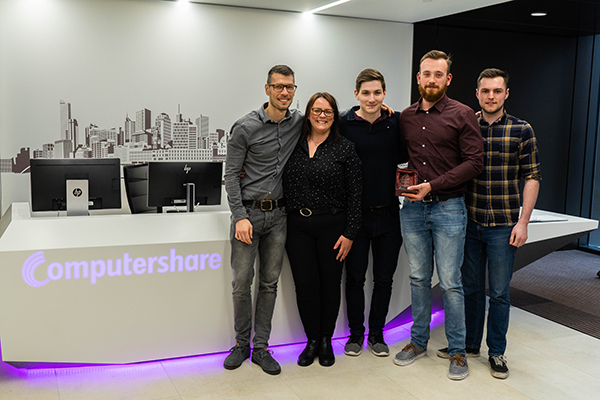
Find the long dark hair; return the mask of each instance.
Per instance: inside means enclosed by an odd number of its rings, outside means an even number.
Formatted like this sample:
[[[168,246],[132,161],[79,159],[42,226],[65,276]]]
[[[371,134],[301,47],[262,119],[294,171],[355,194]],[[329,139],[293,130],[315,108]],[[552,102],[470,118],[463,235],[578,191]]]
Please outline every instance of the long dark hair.
[[[337,102],[333,96],[327,92],[318,92],[312,95],[307,104],[304,116],[304,121],[302,131],[301,141],[307,140],[310,136],[311,132],[311,124],[309,118],[312,109],[314,104],[318,98],[322,98],[326,100],[330,105],[334,113],[334,119],[332,125],[330,129],[330,136],[334,141],[341,137],[339,130],[339,112]]]

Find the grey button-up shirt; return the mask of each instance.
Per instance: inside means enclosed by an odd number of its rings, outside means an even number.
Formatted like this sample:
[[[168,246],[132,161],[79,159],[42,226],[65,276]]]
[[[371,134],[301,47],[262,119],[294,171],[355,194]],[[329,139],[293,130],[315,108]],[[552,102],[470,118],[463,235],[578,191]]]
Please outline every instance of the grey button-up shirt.
[[[234,123],[231,129],[228,142],[225,172],[225,186],[227,193],[228,201],[234,222],[249,217],[241,200],[263,200],[267,199],[276,200],[283,197],[282,176],[285,165],[299,139],[303,121],[303,114],[297,110],[288,110],[284,119],[278,123],[271,120],[265,112],[267,102],[262,107],[244,116]],[[243,167],[246,175],[240,181],[240,172]]]

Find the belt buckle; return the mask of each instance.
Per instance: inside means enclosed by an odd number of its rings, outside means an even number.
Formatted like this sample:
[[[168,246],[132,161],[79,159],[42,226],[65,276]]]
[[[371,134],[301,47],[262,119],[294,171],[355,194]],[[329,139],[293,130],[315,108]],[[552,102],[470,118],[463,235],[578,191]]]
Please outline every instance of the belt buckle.
[[[308,208],[303,208],[299,210],[300,215],[304,216],[305,217],[310,217],[312,215],[312,211]]]
[[[263,211],[272,211],[273,209],[273,201],[271,200],[264,200],[260,201],[260,210]],[[269,208],[267,208],[263,205],[266,203],[269,204]]]
[[[423,197],[422,201],[425,203],[433,202],[434,200],[434,196],[431,195],[431,192],[428,193],[428,194]]]

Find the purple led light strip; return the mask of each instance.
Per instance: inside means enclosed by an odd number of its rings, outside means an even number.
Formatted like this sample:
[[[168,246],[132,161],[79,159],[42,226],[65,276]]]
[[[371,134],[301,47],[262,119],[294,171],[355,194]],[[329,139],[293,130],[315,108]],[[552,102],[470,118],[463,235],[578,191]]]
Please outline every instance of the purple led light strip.
[[[57,373],[64,375],[74,375],[83,371],[90,373],[97,372],[101,373],[116,370],[126,373],[142,372],[159,367],[161,363],[168,363],[171,368],[183,369],[191,365],[196,371],[200,368],[209,371],[222,368],[222,363],[226,352],[144,362],[129,364],[76,364],[54,363],[25,363],[17,364],[19,368],[4,364],[4,374],[9,376],[33,378],[47,376],[53,374],[55,369]],[[387,343],[394,344],[410,338],[410,328],[412,321],[410,309],[400,314],[386,325],[385,336]],[[299,353],[303,350],[305,343],[294,343],[270,347],[281,364],[291,364],[296,362]],[[444,310],[432,312],[431,325],[432,329],[444,323]],[[336,355],[343,354],[343,350],[347,337],[340,337],[333,340],[334,351]]]

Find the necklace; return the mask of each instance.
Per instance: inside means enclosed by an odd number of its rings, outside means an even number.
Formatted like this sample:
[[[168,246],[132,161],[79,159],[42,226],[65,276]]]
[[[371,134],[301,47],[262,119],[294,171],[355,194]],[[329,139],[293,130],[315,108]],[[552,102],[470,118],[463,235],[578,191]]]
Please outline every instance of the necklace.
[[[315,146],[319,146],[322,143],[328,138],[326,137],[322,140],[320,142],[316,142],[312,137],[308,139],[313,142]]]

